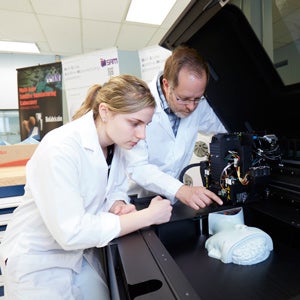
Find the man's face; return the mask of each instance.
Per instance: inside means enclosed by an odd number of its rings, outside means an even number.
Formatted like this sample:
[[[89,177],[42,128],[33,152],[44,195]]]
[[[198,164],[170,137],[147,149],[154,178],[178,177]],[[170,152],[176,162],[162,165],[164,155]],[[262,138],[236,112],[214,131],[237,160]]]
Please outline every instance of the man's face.
[[[178,76],[178,87],[173,87],[170,82],[167,81],[167,79],[163,79],[163,86],[165,93],[167,101],[171,110],[180,118],[184,118],[190,115],[197,107],[205,91],[207,83],[207,77],[205,73],[200,79],[194,72],[185,69],[181,69]]]

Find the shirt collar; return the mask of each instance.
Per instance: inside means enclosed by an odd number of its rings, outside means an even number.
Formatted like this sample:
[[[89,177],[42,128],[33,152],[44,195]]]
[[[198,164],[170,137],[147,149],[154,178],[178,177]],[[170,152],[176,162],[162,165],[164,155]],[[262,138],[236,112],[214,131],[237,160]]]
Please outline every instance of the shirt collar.
[[[160,100],[162,109],[168,113],[170,113],[170,109],[167,101],[163,92],[161,85],[161,79],[163,75],[163,72],[160,72],[157,78],[156,84],[158,93],[159,95]]]

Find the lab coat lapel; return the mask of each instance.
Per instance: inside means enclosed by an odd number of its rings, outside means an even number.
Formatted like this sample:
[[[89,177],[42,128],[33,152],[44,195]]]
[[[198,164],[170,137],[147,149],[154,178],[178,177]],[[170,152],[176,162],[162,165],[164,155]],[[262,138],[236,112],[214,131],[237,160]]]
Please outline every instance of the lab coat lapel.
[[[87,149],[94,151],[98,151],[101,149],[100,148],[97,131],[96,132],[96,127],[94,121],[93,114],[92,110],[82,117],[82,121],[78,127],[78,131],[80,135],[82,143],[83,146]]]

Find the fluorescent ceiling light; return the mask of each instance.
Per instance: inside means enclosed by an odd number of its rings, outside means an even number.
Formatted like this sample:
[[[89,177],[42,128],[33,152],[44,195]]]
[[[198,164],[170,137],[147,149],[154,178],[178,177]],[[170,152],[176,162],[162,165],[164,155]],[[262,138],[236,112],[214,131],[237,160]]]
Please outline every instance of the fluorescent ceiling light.
[[[126,21],[129,21],[143,23],[158,25],[161,25],[165,18],[172,8],[176,1],[177,0],[132,0],[130,6],[126,19]]]
[[[40,53],[39,49],[38,48],[35,43],[14,42],[1,41],[0,42],[0,52],[11,52],[30,53]]]

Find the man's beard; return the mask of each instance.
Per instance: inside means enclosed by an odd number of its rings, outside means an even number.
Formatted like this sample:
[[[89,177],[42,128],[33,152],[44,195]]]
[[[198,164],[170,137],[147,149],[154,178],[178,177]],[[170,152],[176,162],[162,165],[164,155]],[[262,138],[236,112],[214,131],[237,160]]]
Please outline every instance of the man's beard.
[[[187,117],[188,115],[183,114],[180,112],[174,112],[174,113],[177,117],[181,119]]]

